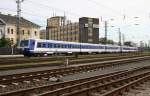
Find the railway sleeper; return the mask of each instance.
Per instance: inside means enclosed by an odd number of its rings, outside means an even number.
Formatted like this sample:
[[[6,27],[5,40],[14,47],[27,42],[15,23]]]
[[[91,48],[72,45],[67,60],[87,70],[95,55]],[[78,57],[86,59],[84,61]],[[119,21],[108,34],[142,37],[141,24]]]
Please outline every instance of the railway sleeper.
[[[119,82],[117,81],[114,82],[114,84],[116,84],[118,85],[121,84],[119,79]],[[99,88],[103,88],[103,90],[107,90],[109,87],[105,87],[105,86]],[[140,76],[136,76],[139,77],[138,79],[140,78]],[[134,78],[134,77],[130,77],[130,78]],[[138,80],[135,78],[134,80]],[[114,95],[114,96],[118,96],[118,95]],[[74,95],[71,95],[71,96],[74,96]],[[82,96],[82,95],[79,95],[79,96]],[[123,80],[121,80],[122,82]],[[107,84],[109,86],[109,84]],[[122,85],[120,85],[121,87]],[[124,79],[127,80],[127,79]],[[129,81],[132,82],[132,81]],[[68,95],[68,96],[70,96]],[[110,84],[111,84],[111,83]],[[96,88],[97,89],[97,88]],[[65,95],[64,95],[65,96]],[[67,96],[67,95],[66,95]],[[77,95],[78,96],[78,95]]]

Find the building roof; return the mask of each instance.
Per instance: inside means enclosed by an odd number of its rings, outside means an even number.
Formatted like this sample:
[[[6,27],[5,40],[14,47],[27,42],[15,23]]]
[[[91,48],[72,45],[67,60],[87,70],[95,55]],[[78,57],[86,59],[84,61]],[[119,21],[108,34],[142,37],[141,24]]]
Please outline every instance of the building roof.
[[[8,15],[0,14],[0,19],[1,19],[7,24],[17,24],[17,17],[15,16],[9,15],[11,14]],[[39,27],[37,28],[41,27],[39,25],[32,22],[22,17],[21,16],[20,21],[21,26],[26,27],[37,27],[35,28]]]
[[[4,21],[0,19],[0,25],[5,25]]]

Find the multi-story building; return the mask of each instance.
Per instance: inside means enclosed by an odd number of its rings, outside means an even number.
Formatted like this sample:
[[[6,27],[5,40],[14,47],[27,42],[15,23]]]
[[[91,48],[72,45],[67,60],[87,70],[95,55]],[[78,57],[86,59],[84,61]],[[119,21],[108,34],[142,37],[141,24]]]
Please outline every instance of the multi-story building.
[[[53,17],[48,19],[47,22],[47,31],[46,33],[47,39],[55,40],[66,41],[74,42],[91,43],[99,43],[99,19],[97,18],[93,18],[83,17],[79,19],[79,22],[75,22],[71,23],[70,21],[64,20],[66,19],[65,17],[57,16],[58,17]]]
[[[80,37],[80,42],[96,43],[99,43],[99,19],[97,18],[93,18],[83,17],[79,19],[79,30],[81,38]]]
[[[5,38],[11,40],[13,44],[16,44],[19,40],[20,37],[22,39],[20,40],[25,40],[31,38],[38,38],[36,39],[40,38],[40,32],[39,34],[40,28],[40,26],[22,17],[20,19],[20,30],[19,32],[21,33],[17,33],[17,17],[15,16],[10,15],[10,14],[8,15],[0,14],[0,38],[4,37]]]
[[[47,30],[44,29],[40,30],[40,39],[46,39],[46,31]]]

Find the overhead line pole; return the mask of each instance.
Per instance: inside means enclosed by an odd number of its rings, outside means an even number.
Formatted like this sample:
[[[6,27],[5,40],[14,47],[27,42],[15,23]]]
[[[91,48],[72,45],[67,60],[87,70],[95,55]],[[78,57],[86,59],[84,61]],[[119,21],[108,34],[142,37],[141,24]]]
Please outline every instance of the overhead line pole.
[[[125,34],[123,34],[122,37],[123,42],[122,45],[124,45],[125,41]]]
[[[20,23],[21,11],[21,3],[25,0],[16,0],[17,6],[17,34],[19,35],[17,43],[18,43],[18,45],[21,40],[21,36],[20,27]]]
[[[120,42],[122,42],[121,38],[122,40],[120,28],[118,28],[119,40],[120,52],[122,52],[122,43]]]
[[[107,21],[105,21],[105,39],[104,37],[105,43],[105,53],[107,50],[107,45],[106,47],[107,43],[107,29],[108,25],[107,27]]]

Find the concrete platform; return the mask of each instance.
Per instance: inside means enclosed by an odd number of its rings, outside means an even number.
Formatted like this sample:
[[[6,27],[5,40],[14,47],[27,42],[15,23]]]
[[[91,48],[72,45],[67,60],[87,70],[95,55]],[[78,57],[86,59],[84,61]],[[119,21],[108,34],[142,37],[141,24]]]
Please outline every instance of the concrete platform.
[[[13,57],[11,58],[18,57],[24,57],[24,55],[0,55],[0,58],[10,58]]]

